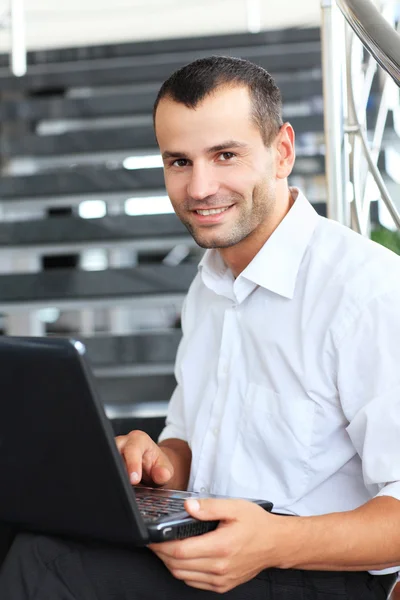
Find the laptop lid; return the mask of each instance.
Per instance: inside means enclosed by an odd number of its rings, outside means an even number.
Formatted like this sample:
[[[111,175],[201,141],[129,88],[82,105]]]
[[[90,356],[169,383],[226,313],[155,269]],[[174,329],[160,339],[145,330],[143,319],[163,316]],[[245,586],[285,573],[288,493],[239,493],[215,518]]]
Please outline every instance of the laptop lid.
[[[0,342],[0,383],[1,387],[0,456],[1,489],[0,498],[0,521],[17,524],[27,530],[77,537],[87,537],[125,544],[144,544],[149,541],[147,528],[138,510],[125,466],[116,446],[112,429],[96,393],[90,371],[83,356],[85,350],[83,344],[66,339],[1,337]]]

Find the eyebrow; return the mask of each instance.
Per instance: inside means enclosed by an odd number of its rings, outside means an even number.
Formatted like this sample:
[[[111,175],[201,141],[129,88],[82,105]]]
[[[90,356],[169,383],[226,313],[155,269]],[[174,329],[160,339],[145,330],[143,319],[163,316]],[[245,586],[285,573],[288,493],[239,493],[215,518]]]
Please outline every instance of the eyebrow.
[[[207,153],[214,153],[220,151],[226,150],[228,148],[243,148],[247,147],[247,144],[234,140],[227,140],[229,141],[225,141],[220,144],[211,147],[206,150]]]
[[[217,152],[221,152],[229,148],[245,148],[248,146],[245,143],[233,140],[228,140],[221,143],[208,148],[204,151],[208,154],[216,153]],[[162,159],[177,158],[187,158],[187,154],[185,152],[167,151],[162,152]]]

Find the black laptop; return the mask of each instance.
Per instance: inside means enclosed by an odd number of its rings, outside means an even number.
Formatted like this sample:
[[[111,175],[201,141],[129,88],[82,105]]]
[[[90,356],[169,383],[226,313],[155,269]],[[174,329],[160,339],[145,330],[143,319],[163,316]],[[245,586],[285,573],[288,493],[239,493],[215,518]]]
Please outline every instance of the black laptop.
[[[131,485],[122,459],[116,446],[111,425],[98,398],[93,378],[85,356],[85,346],[79,341],[56,338],[34,338],[0,337],[0,521],[14,524],[20,529],[73,537],[95,539],[127,545],[140,545],[202,534],[217,527],[218,521],[202,522],[191,517],[184,511],[184,499],[200,496],[194,493],[143,487]],[[264,500],[253,500],[270,512],[273,503]]]

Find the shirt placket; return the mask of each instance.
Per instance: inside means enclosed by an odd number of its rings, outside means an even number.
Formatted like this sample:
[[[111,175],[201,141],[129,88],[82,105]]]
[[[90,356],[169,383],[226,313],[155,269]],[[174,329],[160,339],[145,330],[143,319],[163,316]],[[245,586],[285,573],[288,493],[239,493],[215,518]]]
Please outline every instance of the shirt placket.
[[[216,476],[217,462],[217,454],[221,445],[221,422],[226,409],[227,397],[227,392],[229,385],[229,374],[231,369],[232,355],[234,350],[235,340],[234,332],[236,328],[234,325],[235,317],[235,310],[231,308],[225,310],[217,369],[217,392],[211,408],[208,426],[206,431],[199,464],[198,476],[196,479],[196,489],[203,493],[210,493]]]

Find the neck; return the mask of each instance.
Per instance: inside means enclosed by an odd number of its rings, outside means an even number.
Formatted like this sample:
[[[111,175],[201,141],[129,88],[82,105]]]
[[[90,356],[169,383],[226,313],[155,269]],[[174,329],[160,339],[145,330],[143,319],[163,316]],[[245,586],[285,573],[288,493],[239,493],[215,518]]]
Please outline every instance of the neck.
[[[240,242],[231,247],[218,249],[219,252],[225,264],[231,271],[235,278],[247,267],[269,238],[284,218],[289,211],[294,201],[287,186],[286,191],[282,196],[281,199],[277,198],[274,208],[267,222],[262,224],[248,236]]]

